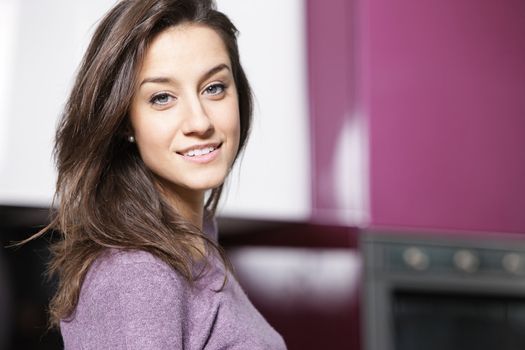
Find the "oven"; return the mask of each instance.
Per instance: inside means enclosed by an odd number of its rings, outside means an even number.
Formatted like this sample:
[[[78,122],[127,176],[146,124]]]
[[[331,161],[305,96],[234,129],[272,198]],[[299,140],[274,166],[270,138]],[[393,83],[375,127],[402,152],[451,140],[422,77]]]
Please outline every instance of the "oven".
[[[525,349],[525,238],[518,235],[506,235],[434,233],[365,232],[360,243],[364,256],[363,335],[366,350],[466,350],[470,349],[483,350],[487,349],[510,350]]]

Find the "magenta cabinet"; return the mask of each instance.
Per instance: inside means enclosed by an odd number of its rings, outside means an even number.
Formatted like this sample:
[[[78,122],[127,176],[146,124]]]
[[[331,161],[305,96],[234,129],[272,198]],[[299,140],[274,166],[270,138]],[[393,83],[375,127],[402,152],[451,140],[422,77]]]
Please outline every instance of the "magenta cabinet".
[[[342,0],[331,0],[329,7],[326,2],[315,0],[309,0],[307,8],[308,66],[310,125],[311,134],[312,194],[312,214],[314,218],[322,221],[333,219],[329,213],[340,210],[337,199],[337,185],[333,182],[336,159],[336,151],[339,133],[349,115],[348,111],[353,110],[353,63],[354,53],[350,46],[351,23],[347,19],[352,18],[348,1]]]
[[[370,226],[379,226],[525,233],[525,2],[521,0],[492,1],[420,0],[381,0],[335,1],[333,6],[310,0],[310,21],[317,31],[309,37],[311,111],[314,137],[314,154],[326,153],[330,146],[330,131],[341,123],[337,108],[359,109],[368,126],[368,163]],[[330,187],[318,176],[313,188],[318,200],[312,204],[316,209],[330,206],[330,194],[321,189]],[[313,173],[322,174],[327,165],[314,158]],[[340,54],[331,60],[328,54]]]

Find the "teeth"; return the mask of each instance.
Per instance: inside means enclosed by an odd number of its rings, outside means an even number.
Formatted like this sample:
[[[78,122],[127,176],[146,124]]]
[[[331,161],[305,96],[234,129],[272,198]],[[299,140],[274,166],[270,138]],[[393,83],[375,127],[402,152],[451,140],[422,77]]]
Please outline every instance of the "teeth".
[[[204,155],[209,153],[215,150],[215,148],[213,147],[206,147],[208,148],[190,150],[183,155],[188,156],[190,156],[191,157]]]

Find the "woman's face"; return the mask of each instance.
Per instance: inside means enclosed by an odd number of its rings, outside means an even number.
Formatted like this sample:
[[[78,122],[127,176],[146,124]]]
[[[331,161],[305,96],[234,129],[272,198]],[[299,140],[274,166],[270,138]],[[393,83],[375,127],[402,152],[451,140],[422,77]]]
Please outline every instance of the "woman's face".
[[[225,46],[219,35],[208,27],[191,24],[183,24],[163,30],[151,43],[138,76],[138,87],[131,104],[130,112],[131,124],[139,152],[146,166],[176,193],[199,193],[201,196],[204,191],[221,185],[227,175],[236,155],[239,146],[240,130],[240,122],[237,91],[233,77],[231,63]]]

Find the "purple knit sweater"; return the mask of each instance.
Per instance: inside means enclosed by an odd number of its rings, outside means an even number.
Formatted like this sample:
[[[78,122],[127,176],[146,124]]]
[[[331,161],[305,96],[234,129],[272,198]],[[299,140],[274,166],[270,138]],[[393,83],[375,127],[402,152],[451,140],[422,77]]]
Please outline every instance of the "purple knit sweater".
[[[129,251],[109,250],[96,260],[89,270],[82,286],[79,301],[74,314],[67,320],[61,321],[61,330],[66,350],[144,349],[243,349],[248,350],[271,349],[286,349],[283,339],[266,321],[252,305],[236,280],[230,274],[224,290],[217,292],[223,284],[223,267],[217,259],[211,258],[212,266],[208,273],[192,287],[182,276],[159,259],[148,253],[140,251]]]

